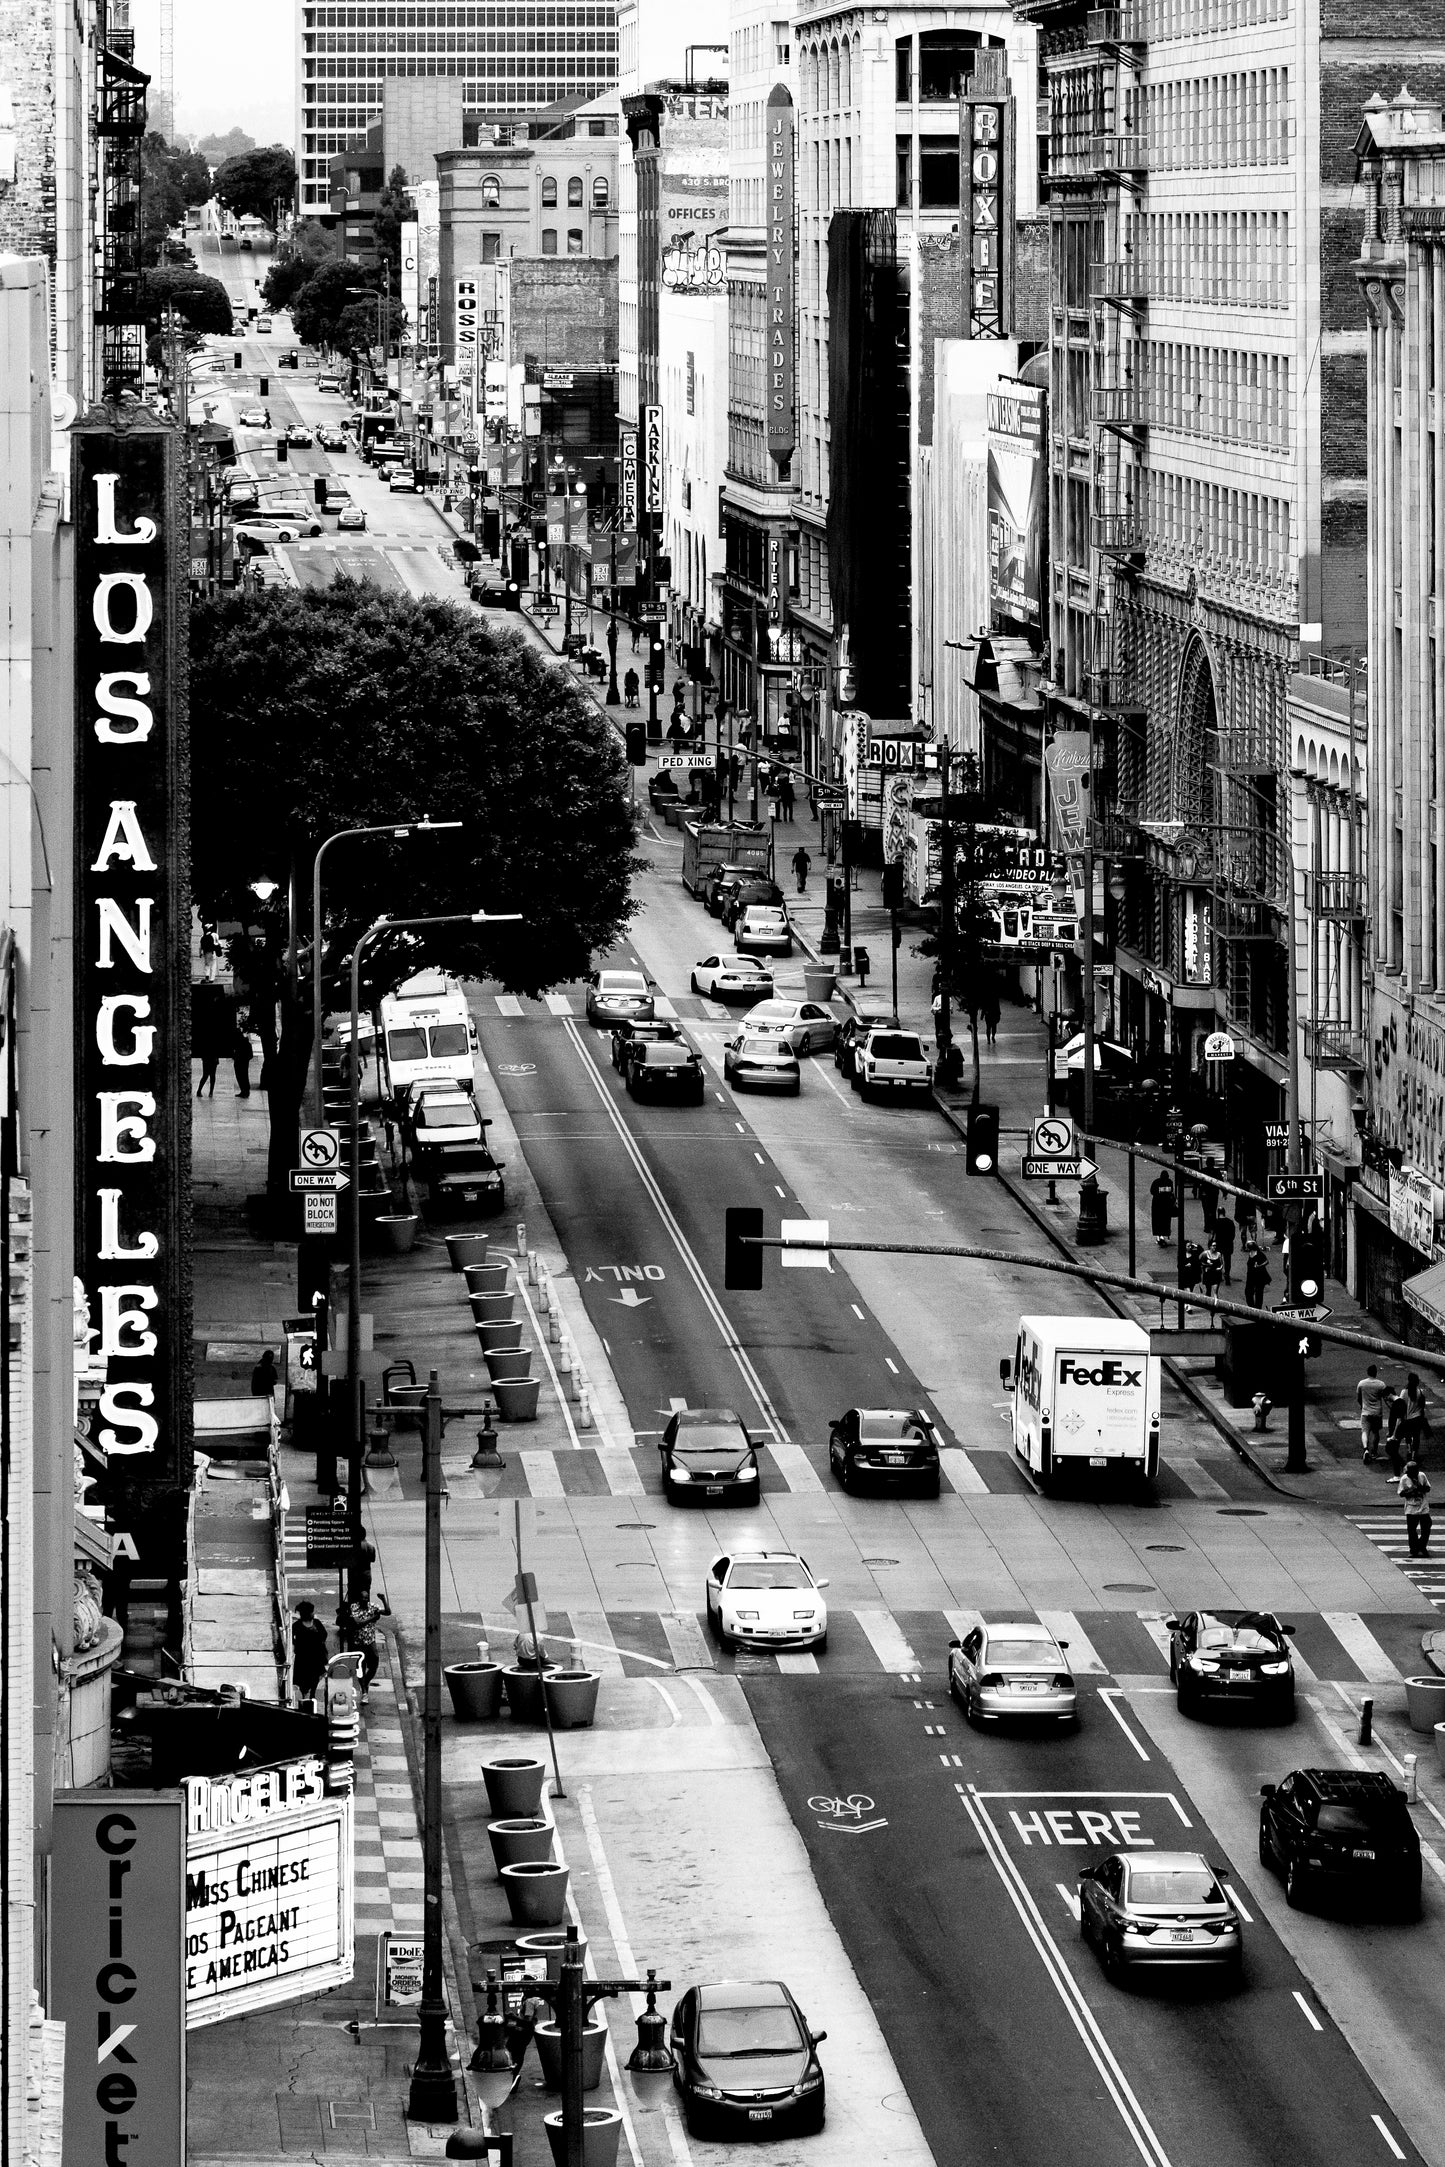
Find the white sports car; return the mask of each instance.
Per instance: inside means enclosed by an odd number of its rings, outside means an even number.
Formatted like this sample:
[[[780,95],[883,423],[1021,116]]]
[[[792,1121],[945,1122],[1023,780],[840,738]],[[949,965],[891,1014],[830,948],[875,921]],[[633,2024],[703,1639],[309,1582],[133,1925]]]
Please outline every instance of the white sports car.
[[[691,974],[692,991],[719,1001],[742,998],[757,1000],[769,998],[775,989],[771,972],[755,958],[729,953],[711,955],[695,964]]]
[[[716,1558],[710,1566],[706,1586],[707,1617],[723,1648],[792,1646],[820,1651],[826,1648],[828,1617],[821,1591],[829,1585],[827,1579],[815,1580],[805,1560],[793,1551],[754,1551]]]

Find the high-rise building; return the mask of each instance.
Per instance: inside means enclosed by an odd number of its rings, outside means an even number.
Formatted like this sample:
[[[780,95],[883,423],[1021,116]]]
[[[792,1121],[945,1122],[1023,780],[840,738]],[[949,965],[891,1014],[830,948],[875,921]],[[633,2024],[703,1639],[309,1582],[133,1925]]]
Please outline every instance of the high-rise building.
[[[461,76],[467,107],[491,114],[534,113],[565,99],[589,100],[618,81],[618,0],[472,0],[468,5],[439,5],[436,0],[389,0],[389,4],[333,5],[330,0],[297,0],[297,154],[301,214],[320,215],[327,211],[329,160],[383,115],[383,84],[388,77]]]

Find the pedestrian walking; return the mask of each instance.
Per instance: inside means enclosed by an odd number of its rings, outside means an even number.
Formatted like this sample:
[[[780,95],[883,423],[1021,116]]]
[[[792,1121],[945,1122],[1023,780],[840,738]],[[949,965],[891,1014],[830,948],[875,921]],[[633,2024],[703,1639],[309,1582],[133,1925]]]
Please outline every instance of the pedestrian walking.
[[[994,1046],[1001,1014],[1001,1005],[996,985],[990,980],[985,990],[981,1004],[981,1012],[985,1027],[987,1045]]]
[[[784,769],[779,785],[779,798],[783,820],[789,824],[793,824],[795,799],[794,786],[791,771]]]
[[[1172,1237],[1176,1198],[1173,1181],[1168,1171],[1161,1169],[1150,1187],[1150,1199],[1151,1230],[1159,1247],[1167,1247]]]
[[[325,1673],[328,1654],[328,1637],[326,1627],[316,1616],[313,1602],[304,1599],[299,1604],[292,1631],[293,1653],[292,1676],[297,1699],[301,1703],[314,1699],[316,1689]]]
[[[1417,1457],[1411,1453],[1397,1485],[1397,1491],[1404,1504],[1409,1553],[1413,1558],[1428,1556],[1428,1543],[1432,1525],[1432,1517],[1428,1504],[1431,1485],[1419,1466]]]
[[[248,1023],[244,1017],[238,1016],[235,1027],[232,1046],[232,1057],[238,1096],[245,1100],[251,1095],[250,1082],[250,1069],[253,1053]]]
[[[203,920],[201,938],[199,947],[204,979],[214,981],[217,975],[218,963],[218,946],[215,936],[215,930],[212,922]]]
[[[811,860],[806,848],[801,842],[793,855],[791,863],[796,877],[797,891],[800,895],[806,892],[806,886]]]
[[[253,1368],[250,1381],[250,1393],[253,1398],[262,1397],[271,1400],[280,1381],[274,1354],[268,1347]]]
[[[1202,1253],[1200,1271],[1205,1297],[1213,1298],[1217,1293],[1223,1277],[1224,1265],[1223,1257],[1215,1237],[1211,1234],[1209,1241]]]
[[[1225,1285],[1232,1285],[1232,1270],[1236,1238],[1236,1223],[1225,1212],[1219,1211],[1214,1222],[1213,1235],[1223,1260],[1223,1276]]]
[[[1255,1242],[1248,1248],[1244,1287],[1246,1305],[1259,1311],[1263,1307],[1266,1289],[1272,1279],[1262,1248]]]
[[[1391,1399],[1390,1387],[1379,1377],[1377,1364],[1369,1363],[1365,1376],[1357,1384],[1357,1403],[1360,1413],[1362,1457],[1365,1465],[1374,1464],[1379,1449],[1384,1418]]]
[[[1234,1215],[1238,1239],[1242,1254],[1257,1239],[1255,1206],[1245,1197],[1241,1195],[1236,1197]]]
[[[1208,1179],[1202,1173],[1197,1185],[1203,1218],[1206,1237],[1211,1234],[1219,1206],[1219,1192],[1213,1181]]]
[[[362,1657],[359,1687],[359,1701],[366,1706],[370,1684],[379,1669],[379,1648],[376,1626],[381,1615],[390,1615],[390,1607],[384,1596],[375,1602],[370,1598],[369,1586],[366,1594],[352,1598],[345,1605],[346,1630],[348,1646],[358,1652]]]
[[[629,620],[631,643],[631,652],[635,654],[638,650],[640,635],[640,622],[635,616]]]
[[[637,709],[640,689],[638,674],[635,669],[629,667],[624,676],[624,694],[625,706],[629,709]]]
[[[1427,1398],[1416,1372],[1409,1372],[1407,1377],[1400,1408],[1399,1435],[1405,1458],[1418,1461],[1422,1455],[1425,1436],[1429,1430]]]

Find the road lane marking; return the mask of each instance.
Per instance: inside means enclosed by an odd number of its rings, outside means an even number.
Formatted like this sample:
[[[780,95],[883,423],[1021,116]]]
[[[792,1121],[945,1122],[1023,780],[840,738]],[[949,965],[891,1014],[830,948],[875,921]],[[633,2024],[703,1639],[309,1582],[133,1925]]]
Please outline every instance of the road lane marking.
[[[568,1016],[574,1012],[568,995],[553,992],[543,996],[547,1007],[554,1016]]]
[[[988,1494],[988,1486],[974,1464],[963,1450],[955,1448],[942,1448],[939,1455],[941,1470],[945,1479],[957,1494]]]
[[[745,1133],[745,1127],[743,1121],[736,1121],[735,1124],[738,1133]]]
[[[785,1188],[779,1185],[775,1184],[775,1188],[777,1195],[781,1198],[786,1198],[786,1192]]]
[[[896,1376],[900,1374],[898,1367],[891,1357],[884,1356],[885,1362],[891,1373]]]
[[[833,1094],[850,1112],[854,1111],[852,1097],[845,1093],[828,1073],[828,1065],[821,1062],[815,1064],[814,1073],[821,1077]]]
[[[1149,1762],[1151,1757],[1115,1703],[1123,1695],[1118,1687],[1100,1690],[1099,1698],[1122,1730],[1141,1760]]]
[[[715,1097],[718,1104],[723,1105],[727,1104],[725,1094],[720,1092],[716,1092]]]
[[[756,1162],[760,1164],[765,1164],[764,1155],[759,1151],[755,1150],[754,1154]]]
[[[497,1010],[503,1016],[519,1018],[524,1014],[520,999],[514,995],[500,994],[494,997]]]
[[[1324,2028],[1302,1993],[1298,1990],[1293,1990],[1293,1997],[1312,2029],[1317,2033],[1321,2033]]]
[[[636,1976],[637,1967],[603,1843],[590,1785],[582,1787],[577,1796],[578,1812],[616,1955],[623,1971]],[[642,2154],[635,2131],[628,2096],[623,2086],[610,2025],[605,2046],[609,2076],[634,2167],[642,2167]],[[672,2146],[678,2167],[692,2167],[690,2150],[670,2098],[665,2107]],[[630,1998],[634,2018],[645,2005],[643,1996],[633,1994]],[[580,1928],[582,1922],[574,1899],[569,1893],[569,1911]],[[560,1837],[556,1838],[558,1857],[562,1855]]]
[[[1325,1611],[1320,1615],[1359,1669],[1367,1682],[1378,1684],[1401,1684],[1402,1680],[1400,1672],[1358,1614]]]
[[[663,993],[653,995],[652,1012],[655,1016],[661,1016],[664,1023],[677,1023],[677,1011]]]
[[[856,1317],[862,1322],[865,1318],[865,1314],[862,1308],[856,1303],[852,1303],[851,1306]]]
[[[644,1486],[630,1451],[624,1447],[599,1447],[594,1447],[609,1493],[615,1496],[644,1495]]]
[[[1136,1615],[1168,1665],[1171,1657],[1171,1636],[1164,1623],[1164,1619],[1170,1613],[1140,1610]]]
[[[981,1842],[1080,2039],[1095,2066],[1139,2154],[1149,2167],[1170,2167],[1169,2160],[1068,1965],[981,1799],[975,1791],[960,1795]]]
[[[1196,1457],[1185,1455],[1176,1456],[1170,1455],[1164,1464],[1180,1478],[1193,1496],[1203,1499],[1226,1499],[1231,1495],[1214,1477],[1207,1472]]]
[[[1395,2160],[1405,2161],[1406,2155],[1399,2145],[1382,2117],[1376,2112],[1372,2117],[1372,2121],[1383,2138]]]
[[[1108,1675],[1108,1669],[1089,1640],[1075,1614],[1066,1610],[1040,1610],[1036,1613],[1039,1620],[1065,1649],[1071,1670],[1077,1675]]]
[[[1077,1892],[1060,1882],[1055,1884],[1059,1894],[1075,1923],[1080,1923],[1081,1907]]]
[[[918,1659],[889,1609],[855,1609],[854,1617],[868,1639],[884,1670],[900,1674],[911,1674],[917,1671]]]
[[[809,1652],[779,1652],[775,1659],[779,1672],[783,1674],[818,1674],[819,1668],[816,1656]]]
[[[1445,1862],[1435,1848],[1422,1838],[1420,1844],[1422,1858],[1439,1880],[1445,1883]]]
[[[1225,1889],[1226,1898],[1243,1923],[1250,1925],[1254,1924],[1252,1915],[1239,1897],[1233,1886],[1226,1884]]]

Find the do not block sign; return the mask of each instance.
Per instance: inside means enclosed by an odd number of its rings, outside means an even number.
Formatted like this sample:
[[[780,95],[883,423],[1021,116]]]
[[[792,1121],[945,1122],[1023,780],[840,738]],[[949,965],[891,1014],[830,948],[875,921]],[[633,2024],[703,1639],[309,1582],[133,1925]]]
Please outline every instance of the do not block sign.
[[[303,1197],[304,1212],[303,1229],[306,1235],[334,1235],[338,1230],[337,1196],[334,1191],[319,1192],[307,1191]]]

